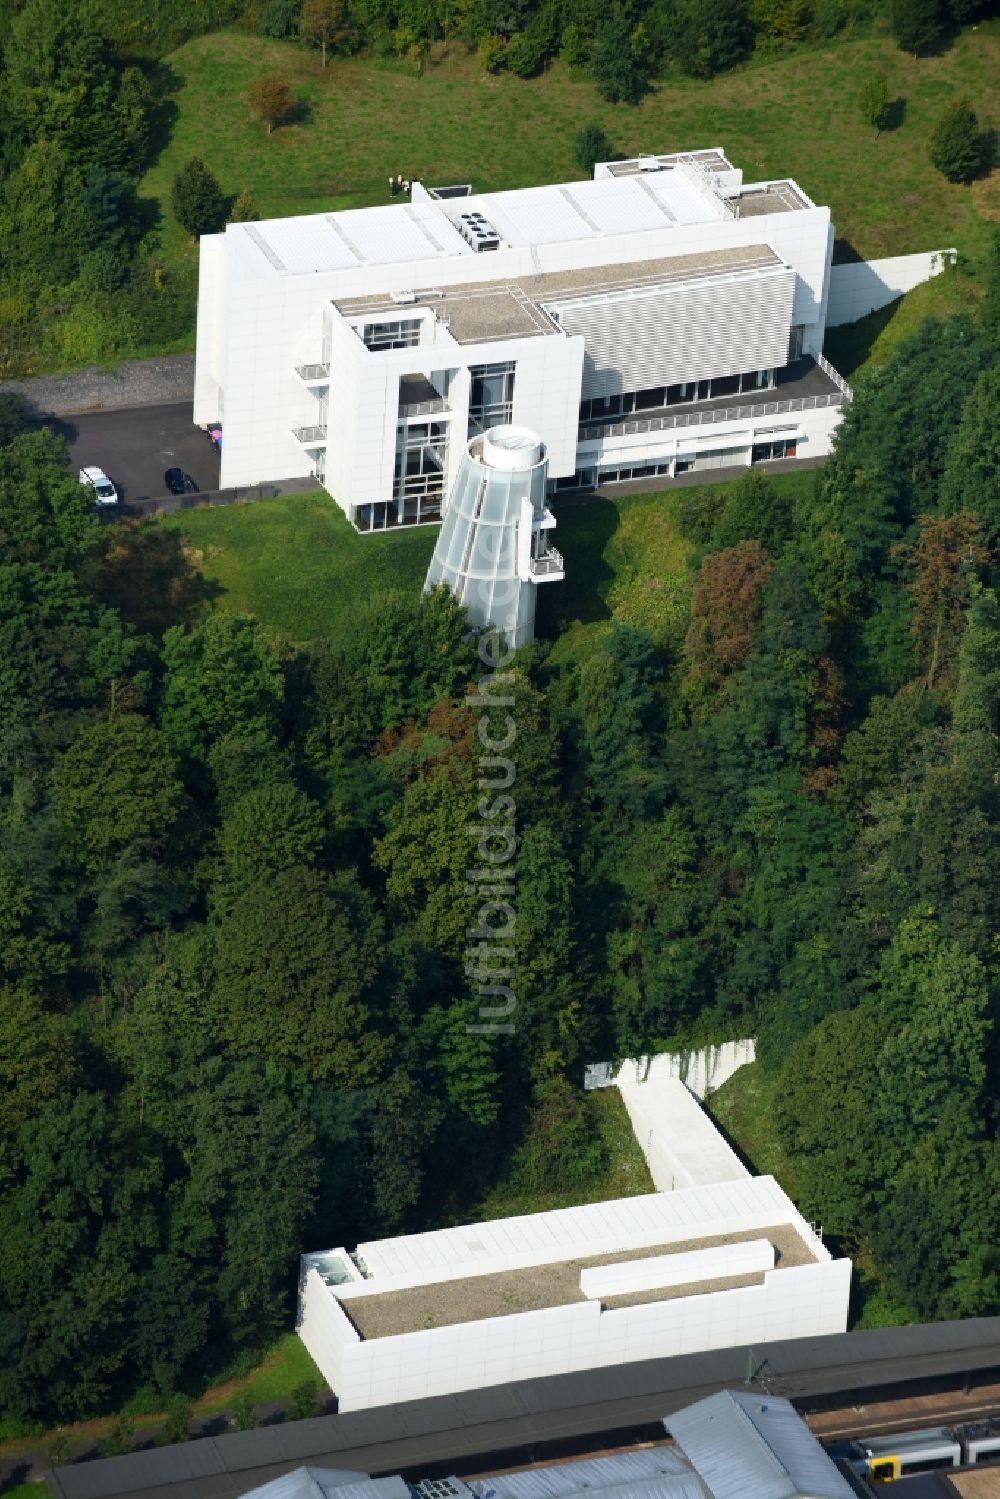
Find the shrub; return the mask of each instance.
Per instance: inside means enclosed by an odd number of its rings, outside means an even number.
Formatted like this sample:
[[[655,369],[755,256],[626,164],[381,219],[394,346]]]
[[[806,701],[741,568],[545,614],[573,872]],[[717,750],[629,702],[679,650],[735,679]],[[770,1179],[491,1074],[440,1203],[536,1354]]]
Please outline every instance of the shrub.
[[[287,1409],[287,1413],[289,1421],[300,1421],[318,1416],[321,1412],[318,1387],[315,1381],[307,1380],[294,1387],[290,1393]]]
[[[811,8],[808,0],[751,0],[750,7],[753,23],[764,36],[782,41],[793,42],[800,40],[807,30],[811,17]]]
[[[162,1444],[167,1445],[182,1443],[188,1440],[190,1423],[192,1418],[192,1408],[189,1400],[182,1394],[176,1394],[168,1401],[165,1421],[160,1430],[159,1439]]]
[[[859,93],[859,105],[863,120],[872,127],[876,139],[887,121],[890,103],[887,79],[882,72],[874,72],[867,75],[862,81]]]
[[[591,57],[591,71],[600,95],[609,102],[638,103],[648,88],[648,68],[645,60],[639,53],[634,43],[632,27],[627,13],[619,6],[608,16],[599,29]]]
[[[589,41],[581,29],[575,22],[571,22],[564,29],[561,36],[559,46],[560,54],[569,67],[579,67],[588,61],[590,51]]]
[[[606,162],[612,160],[615,154],[613,144],[603,127],[598,122],[591,122],[574,135],[573,154],[576,164],[586,176],[592,177],[595,165],[599,162]]]
[[[116,1417],[112,1426],[100,1443],[101,1450],[105,1456],[119,1456],[130,1450],[134,1426],[132,1420],[123,1414]]]
[[[260,214],[253,198],[249,191],[243,190],[234,200],[228,215],[228,223],[254,222],[260,220]]]
[[[511,37],[506,52],[506,64],[509,71],[520,77],[525,78],[533,76],[539,72],[545,60],[547,49],[544,39],[530,28]]]
[[[496,35],[486,35],[479,43],[477,53],[480,62],[486,71],[491,74],[496,74],[504,67],[506,56],[506,47],[502,38]]]
[[[968,183],[978,174],[984,163],[984,151],[977,117],[968,100],[960,97],[950,104],[933,130],[930,141],[930,157],[934,166],[950,181]]]
[[[249,1392],[243,1391],[234,1398],[232,1409],[232,1418],[237,1430],[246,1431],[254,1429],[257,1424],[255,1403]]]
[[[813,10],[812,27],[813,34],[819,39],[828,40],[836,36],[846,23],[847,15],[842,0],[817,0]]]

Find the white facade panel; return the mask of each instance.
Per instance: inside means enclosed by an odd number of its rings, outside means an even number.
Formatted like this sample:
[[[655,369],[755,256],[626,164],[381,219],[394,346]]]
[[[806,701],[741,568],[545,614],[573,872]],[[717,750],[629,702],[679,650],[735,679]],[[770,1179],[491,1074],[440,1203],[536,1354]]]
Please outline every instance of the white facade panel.
[[[571,304],[557,304],[561,327],[584,338],[586,350],[581,398],[590,399],[647,388],[783,366],[787,361],[795,278],[791,270],[656,289],[645,294],[619,294]]]
[[[717,1348],[843,1331],[846,1326],[851,1262],[839,1259],[765,1273],[764,1284],[603,1311],[595,1299],[546,1310],[353,1343],[342,1333],[319,1334],[314,1324],[317,1307],[307,1294],[300,1307],[299,1332],[338,1399],[340,1410],[354,1410],[531,1378]]]

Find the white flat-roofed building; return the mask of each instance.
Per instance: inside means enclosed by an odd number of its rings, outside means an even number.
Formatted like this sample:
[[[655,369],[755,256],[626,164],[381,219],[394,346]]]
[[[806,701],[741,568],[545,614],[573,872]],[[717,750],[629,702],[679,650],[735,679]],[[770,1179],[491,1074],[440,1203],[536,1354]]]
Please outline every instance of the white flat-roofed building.
[[[398,1237],[302,1256],[298,1332],[344,1411],[636,1361],[846,1330],[851,1262],[833,1257],[772,1176],[751,1177],[729,1150],[713,1151],[703,1135],[714,1128],[693,1099],[694,1121],[673,1094],[684,1085],[670,1081],[660,1127],[677,1130],[671,1158],[696,1185],[630,1198]],[[684,1145],[685,1132],[697,1136],[694,1145]]]
[[[528,425],[545,443],[552,489],[719,467],[782,456],[824,456],[848,389],[822,358],[833,236],[829,210],[815,205],[792,180],[749,184],[719,149],[596,166],[594,180],[488,194],[451,196],[413,184],[411,201],[387,206],[228,226],[225,233],[202,238],[194,417],[199,424],[223,424],[222,487],[316,474],[360,530],[439,519],[469,439],[497,425]]]

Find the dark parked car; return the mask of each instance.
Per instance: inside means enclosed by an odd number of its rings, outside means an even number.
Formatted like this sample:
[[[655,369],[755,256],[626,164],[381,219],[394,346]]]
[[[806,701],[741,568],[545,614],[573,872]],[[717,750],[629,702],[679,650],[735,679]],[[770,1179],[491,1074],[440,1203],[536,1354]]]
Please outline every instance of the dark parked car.
[[[178,467],[171,467],[164,473],[164,481],[169,491],[175,495],[181,495],[187,493],[199,493],[199,487],[191,476]]]

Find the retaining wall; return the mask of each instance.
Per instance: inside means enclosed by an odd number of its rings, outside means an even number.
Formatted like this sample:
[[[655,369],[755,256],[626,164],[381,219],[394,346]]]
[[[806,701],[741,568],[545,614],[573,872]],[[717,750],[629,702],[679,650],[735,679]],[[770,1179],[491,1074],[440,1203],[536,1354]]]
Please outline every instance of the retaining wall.
[[[939,274],[957,258],[957,252],[954,248],[944,250],[863,262],[836,265],[831,268],[828,308],[826,324],[828,328],[854,322],[898,299],[906,292]]]

